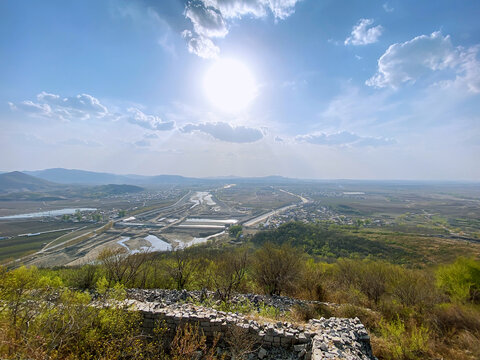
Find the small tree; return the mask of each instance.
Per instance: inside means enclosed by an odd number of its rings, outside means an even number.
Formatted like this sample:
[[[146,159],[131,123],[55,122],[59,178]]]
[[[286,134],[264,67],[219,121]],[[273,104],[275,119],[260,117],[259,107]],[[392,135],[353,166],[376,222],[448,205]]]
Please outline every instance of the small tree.
[[[296,282],[301,272],[302,258],[302,253],[297,249],[287,244],[280,246],[271,243],[267,243],[254,254],[254,276],[257,283],[265,292],[271,295],[279,295],[282,293],[293,290],[296,286]]]
[[[193,259],[190,255],[188,251],[183,249],[179,249],[174,252],[174,256],[172,261],[166,263],[166,268],[167,272],[173,280],[178,291],[179,290],[185,289],[198,267],[198,262]]]
[[[392,266],[386,263],[380,261],[370,262],[363,263],[360,274],[360,288],[363,293],[367,296],[369,300],[374,302],[377,305],[379,302],[382,295],[386,293],[387,287],[387,281],[390,274],[392,270]]]
[[[342,286],[346,288],[354,288],[358,289],[367,296],[368,300],[372,301],[376,304],[378,304],[382,296],[387,290],[387,283],[393,267],[387,263],[379,261],[363,261],[347,259],[340,259],[336,265],[336,274],[337,282]]]
[[[247,252],[244,248],[243,250],[237,251],[223,255],[221,260],[215,265],[212,278],[218,296],[224,301],[228,301],[234,291],[238,290],[244,279],[246,274],[248,259]]]
[[[105,268],[107,277],[110,284],[118,282],[127,286],[132,284],[139,271],[140,267],[144,264],[148,257],[147,252],[129,255],[127,250],[124,248],[115,248],[117,249],[107,248],[102,251],[99,256],[98,259]]]
[[[233,225],[229,227],[229,235],[235,238],[237,238],[241,235],[242,229],[242,225]]]

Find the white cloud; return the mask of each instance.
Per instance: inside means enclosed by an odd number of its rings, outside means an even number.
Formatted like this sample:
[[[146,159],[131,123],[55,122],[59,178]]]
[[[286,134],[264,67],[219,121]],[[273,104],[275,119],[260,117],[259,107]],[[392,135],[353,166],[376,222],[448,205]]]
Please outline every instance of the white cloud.
[[[189,1],[185,8],[185,17],[190,20],[193,26],[193,31],[186,30],[181,34],[187,41],[189,52],[193,53],[204,58],[213,58],[217,57],[220,50],[213,42],[211,38],[223,38],[229,33],[227,20],[232,19],[240,19],[245,16],[250,16],[256,18],[262,18],[271,13],[275,19],[283,20],[294,13],[296,3],[301,0],[199,0],[197,1]]]
[[[295,10],[295,5],[301,0],[202,0],[205,6],[211,7],[219,10],[224,18],[239,18],[248,15],[258,18],[267,16],[268,12],[271,12],[274,17],[278,19],[284,19],[293,14]]]
[[[82,94],[72,97],[62,97],[58,95],[45,92],[43,92],[37,95],[37,102],[35,102],[28,100],[15,104],[9,103],[12,110],[19,110],[32,115],[52,118],[56,118],[62,120],[98,118],[102,118],[108,115],[108,110],[99,100],[92,96],[87,94]]]
[[[443,86],[454,86],[462,88],[467,88],[471,92],[476,93],[480,93],[480,62],[478,58],[480,47],[478,44],[477,46],[473,46],[465,50],[461,50],[459,53],[459,62],[457,70],[458,70],[455,80],[443,82]]]
[[[267,0],[269,1],[264,1],[262,2],[267,3],[270,9],[276,18],[280,19],[284,19],[288,17],[294,13],[296,3],[300,1],[301,0]]]
[[[385,12],[390,13],[394,11],[395,9],[392,7],[387,4],[389,3],[384,3],[383,6],[382,6]]]
[[[10,102],[9,105],[12,111],[19,111],[32,116],[54,119],[63,121],[68,120],[107,119],[111,121],[124,120],[150,130],[172,130],[175,126],[175,121],[163,121],[160,117],[153,115],[149,115],[136,108],[128,108],[126,112],[116,113],[111,113],[99,100],[92,96],[87,94],[82,94],[72,97],[62,97],[58,95],[45,92],[41,92],[37,97],[37,102],[26,100],[15,104]]]
[[[58,95],[43,92],[37,95],[37,100],[41,103],[47,104],[58,111],[70,117],[77,117],[86,118],[95,117],[99,118],[104,116],[108,113],[108,109],[100,103],[100,101],[94,97],[88,94],[80,94],[73,97],[65,97],[63,98]]]
[[[300,135],[295,138],[298,142],[307,142],[313,144],[319,145],[336,146],[353,146],[357,147],[362,146],[369,146],[374,147],[388,145],[395,143],[394,139],[390,139],[381,137],[375,138],[377,137],[362,136],[346,131],[343,131],[329,134],[325,133],[315,133],[303,135]]]
[[[181,34],[187,41],[188,48],[189,52],[195,54],[200,57],[207,59],[212,59],[217,58],[220,51],[220,49],[214,44],[212,40],[203,36],[197,35],[193,35],[191,31],[186,30]]]
[[[374,26],[370,26],[374,23],[373,19],[360,19],[358,23],[352,28],[351,36],[347,37],[344,43],[346,45],[364,45],[371,44],[377,42],[383,31],[383,27],[380,25]]]
[[[192,124],[188,124],[179,129],[183,132],[188,133],[199,131],[210,135],[216,139],[228,142],[239,143],[249,143],[257,141],[263,138],[264,134],[260,129],[241,126],[233,126],[228,123],[222,122],[206,122],[208,123]]]
[[[209,6],[218,9],[221,13],[224,18],[240,18],[243,16],[249,15],[256,18],[263,17],[267,15],[265,3],[266,2],[255,0],[205,0],[203,1],[205,6]]]
[[[29,100],[28,100],[15,104],[10,102],[8,103],[12,111],[14,111],[19,110],[30,114],[44,116],[50,116],[52,112],[52,111],[49,105],[45,104],[43,104],[35,103]]]
[[[129,122],[150,130],[160,130],[158,131],[172,130],[175,125],[175,121],[163,121],[160,117],[153,115],[149,115],[144,113],[140,110],[136,108],[130,108],[126,110],[131,114],[126,116],[128,122]]]
[[[228,30],[224,18],[218,9],[211,6],[206,6],[202,3],[196,3],[192,2],[187,5],[185,12],[185,16],[192,22],[195,33],[201,36],[208,37],[216,37],[223,38],[228,34]]]
[[[453,71],[456,78],[440,82],[443,86],[458,85],[467,87],[471,92],[480,92],[480,63],[477,58],[480,47],[476,46],[466,49],[459,47],[454,47],[449,36],[444,36],[439,32],[435,32],[430,35],[422,35],[403,43],[396,43],[390,46],[384,54],[378,59],[378,72],[365,83],[369,86],[397,88],[404,83],[413,83],[423,76],[433,72],[441,72],[447,70]]]

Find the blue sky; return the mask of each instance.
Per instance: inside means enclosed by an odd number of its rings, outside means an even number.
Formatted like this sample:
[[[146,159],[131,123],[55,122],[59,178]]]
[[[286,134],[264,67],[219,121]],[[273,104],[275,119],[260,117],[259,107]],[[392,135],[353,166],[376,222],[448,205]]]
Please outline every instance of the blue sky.
[[[217,0],[182,1],[178,0],[32,1],[3,0],[0,5],[0,171],[62,167],[121,173],[215,176],[228,175],[251,176],[278,175],[307,178],[480,180],[480,2],[424,1]],[[205,75],[213,65],[227,58],[243,64],[255,81],[254,99],[235,113],[226,111],[210,101],[205,90]],[[229,83],[243,96],[234,79]]]

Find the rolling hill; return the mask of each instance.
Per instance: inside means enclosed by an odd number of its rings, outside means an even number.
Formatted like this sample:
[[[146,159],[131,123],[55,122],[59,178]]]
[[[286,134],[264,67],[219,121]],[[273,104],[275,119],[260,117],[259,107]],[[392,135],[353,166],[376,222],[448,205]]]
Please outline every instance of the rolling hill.
[[[52,190],[60,187],[61,185],[42,179],[17,171],[13,171],[15,172],[11,172],[0,174],[0,192],[11,192],[34,191],[43,191]]]

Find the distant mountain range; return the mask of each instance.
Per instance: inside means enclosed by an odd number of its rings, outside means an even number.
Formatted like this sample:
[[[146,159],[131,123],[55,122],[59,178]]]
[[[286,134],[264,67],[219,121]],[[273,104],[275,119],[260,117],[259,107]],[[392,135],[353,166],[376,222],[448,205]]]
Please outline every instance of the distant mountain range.
[[[110,173],[86,171],[74,169],[54,168],[46,170],[0,173],[0,193],[15,192],[48,192],[67,189],[72,192],[79,193],[78,186],[86,186],[90,192],[96,192],[111,194],[144,190],[139,188],[116,187],[112,185],[128,185],[143,186],[168,185],[218,185],[231,183],[240,184],[254,184],[277,185],[300,183],[318,183],[329,184],[338,188],[357,186],[377,186],[381,184],[392,187],[403,186],[431,186],[437,184],[447,184],[455,186],[461,182],[455,182],[399,180],[312,180],[287,178],[282,176],[248,177],[227,176],[219,177],[197,178],[174,175],[165,175],[147,176],[130,174],[126,175],[119,175]],[[104,185],[111,185],[107,188],[93,188]],[[480,184],[473,182],[462,182],[476,185]]]
[[[255,177],[245,178],[232,176],[213,178],[199,178],[185,177],[177,175],[158,175],[154,176],[130,175],[120,175],[108,173],[59,168],[34,171],[24,171],[24,173],[44,180],[61,184],[103,185],[108,184],[152,185],[177,184],[186,185],[215,183],[233,181],[239,183],[247,182],[270,183],[288,183],[302,181],[295,179],[291,179],[279,176]]]

